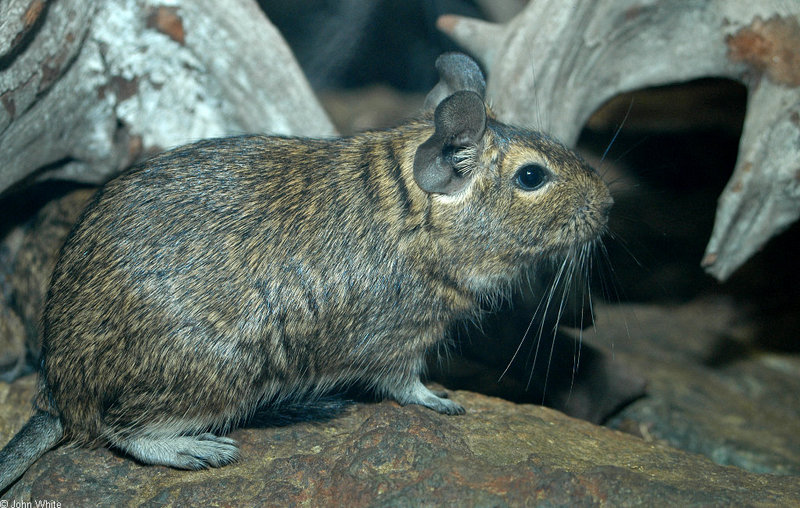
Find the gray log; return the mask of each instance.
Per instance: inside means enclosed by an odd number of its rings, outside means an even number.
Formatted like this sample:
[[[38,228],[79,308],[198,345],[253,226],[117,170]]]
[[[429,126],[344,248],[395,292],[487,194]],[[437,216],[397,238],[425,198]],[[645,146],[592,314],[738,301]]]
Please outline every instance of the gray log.
[[[773,236],[800,217],[800,17],[800,3],[781,0],[535,0],[505,26],[454,16],[442,16],[438,27],[478,57],[488,72],[487,94],[498,116],[507,122],[533,126],[547,131],[569,144],[573,144],[586,120],[599,106],[617,94],[650,86],[669,84],[704,77],[724,77],[741,81],[749,88],[749,99],[737,163],[730,181],[719,200],[715,225],[702,264],[713,275],[723,281]]]
[[[172,0],[168,1],[96,0],[0,0],[0,194],[12,186],[55,177],[94,183],[101,182],[142,155],[201,138],[251,132],[303,135],[332,135],[335,131],[279,33],[252,0]]]

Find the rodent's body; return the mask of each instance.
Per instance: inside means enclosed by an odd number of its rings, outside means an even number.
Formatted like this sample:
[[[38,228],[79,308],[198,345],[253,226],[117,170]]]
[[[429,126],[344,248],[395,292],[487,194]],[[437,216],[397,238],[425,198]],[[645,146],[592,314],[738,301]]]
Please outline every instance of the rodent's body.
[[[67,240],[54,273],[45,312],[39,412],[0,454],[0,462],[17,453],[30,462],[60,439],[115,446],[146,462],[189,468],[223,465],[237,458],[236,443],[219,435],[240,424],[261,405],[285,399],[310,398],[336,387],[357,383],[404,404],[420,404],[445,414],[463,413],[463,407],[430,391],[420,382],[425,353],[442,340],[451,324],[476,312],[482,299],[501,293],[538,259],[570,251],[594,240],[604,229],[611,198],[600,177],[570,150],[538,133],[513,128],[493,120],[478,91],[437,90],[437,112],[395,129],[330,140],[247,136],[204,141],[164,153],[107,184],[94,199]],[[0,467],[0,489],[28,467],[16,458],[13,465]],[[475,72],[459,57],[441,72]],[[40,445],[23,444],[41,435]]]
[[[261,403],[356,380],[390,392],[382,383],[419,372],[424,351],[441,337],[451,320],[473,309],[474,298],[459,287],[430,275],[441,268],[438,257],[421,259],[419,250],[437,249],[435,218],[423,193],[410,187],[395,158],[412,156],[384,132],[342,141],[316,141],[253,136],[207,141],[156,157],[143,167],[108,184],[88,210],[62,252],[45,316],[46,380],[69,436],[90,440],[142,420],[179,419],[224,429],[245,417]]]

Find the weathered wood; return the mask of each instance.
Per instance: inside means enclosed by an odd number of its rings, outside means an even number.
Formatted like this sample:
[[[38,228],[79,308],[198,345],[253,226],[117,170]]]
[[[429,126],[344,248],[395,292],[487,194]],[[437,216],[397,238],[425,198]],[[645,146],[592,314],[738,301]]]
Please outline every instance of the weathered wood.
[[[98,183],[144,154],[200,138],[250,132],[314,135],[332,135],[335,130],[314,96],[285,42],[253,1],[231,0],[140,0],[2,0],[0,8],[0,193],[17,184],[55,177]]]
[[[716,222],[703,262],[709,272],[722,281],[774,235],[800,216],[800,3],[781,0],[750,2],[734,0],[534,0],[516,17],[503,26],[454,16],[440,17],[439,27],[479,58],[488,71],[487,94],[499,116],[506,121],[541,128],[572,145],[587,119],[599,106],[617,94],[650,86],[680,82],[702,77],[725,77],[740,81],[748,87],[750,95],[736,168],[730,181],[719,200]]]

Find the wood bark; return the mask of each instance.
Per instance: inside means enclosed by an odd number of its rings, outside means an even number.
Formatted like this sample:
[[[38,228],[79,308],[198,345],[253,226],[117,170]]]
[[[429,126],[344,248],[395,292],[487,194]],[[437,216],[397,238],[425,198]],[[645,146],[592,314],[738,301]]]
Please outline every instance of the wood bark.
[[[42,179],[59,178],[98,183],[148,153],[202,138],[251,132],[303,135],[332,135],[335,131],[311,90],[284,40],[252,0],[0,0],[0,193]]]
[[[502,25],[453,16],[442,16],[438,26],[480,60],[488,72],[487,94],[500,118],[510,123],[530,125],[549,132],[568,144],[573,144],[590,115],[607,100],[623,92],[706,77],[724,77],[740,81],[748,87],[749,98],[737,162],[730,181],[720,197],[714,226],[702,265],[719,280],[724,280],[772,237],[800,217],[800,15],[800,3],[781,0],[748,1],[740,0],[532,0],[518,16]]]

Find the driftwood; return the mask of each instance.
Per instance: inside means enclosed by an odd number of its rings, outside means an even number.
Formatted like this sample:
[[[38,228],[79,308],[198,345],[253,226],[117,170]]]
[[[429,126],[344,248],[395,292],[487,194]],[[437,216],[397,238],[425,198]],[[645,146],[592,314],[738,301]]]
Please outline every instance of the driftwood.
[[[166,2],[122,0],[0,0],[0,195],[12,186],[55,177],[97,184],[145,154],[201,138],[249,132],[315,135],[331,135],[335,131],[313,94],[287,45],[253,0],[171,0]]]
[[[742,0],[677,1],[673,0],[534,0],[517,17],[502,25],[454,16],[442,16],[438,27],[476,56],[488,70],[487,94],[499,116],[506,122],[540,127],[569,144],[575,142],[582,126],[597,108],[617,94],[650,86],[675,83],[702,77],[725,77],[740,81],[748,87],[749,98],[737,162],[730,181],[719,199],[716,222],[702,263],[709,273],[723,281],[773,236],[800,217],[800,3],[783,0],[746,1]]]

